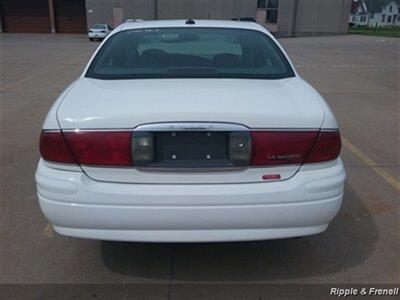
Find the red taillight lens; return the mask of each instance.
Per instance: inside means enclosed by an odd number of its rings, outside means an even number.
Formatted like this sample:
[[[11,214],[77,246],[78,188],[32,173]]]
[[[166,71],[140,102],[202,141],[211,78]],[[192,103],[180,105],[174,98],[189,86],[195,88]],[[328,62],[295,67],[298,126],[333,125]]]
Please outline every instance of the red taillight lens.
[[[108,166],[132,166],[131,143],[131,139],[132,135],[131,132],[125,131],[121,132],[115,131],[72,131],[70,132],[64,132],[65,138],[74,156],[80,164]]]
[[[317,141],[310,154],[306,159],[305,163],[313,163],[327,161],[336,159],[339,156],[341,148],[341,139],[339,131],[321,131]]]
[[[40,152],[43,159],[54,162],[63,163],[70,163],[75,164],[77,163],[75,159],[71,153],[65,141],[61,131],[43,131],[40,138]]]
[[[340,131],[334,131],[269,131],[256,131],[251,133],[252,139],[252,152],[251,165],[257,166],[278,165],[291,164],[314,163],[327,161],[336,159],[339,155],[341,147]]]
[[[41,156],[46,160],[59,163],[96,165],[107,166],[132,166],[131,145],[131,132],[93,131],[73,131],[69,132],[53,131],[43,131],[41,135],[40,144],[40,148]]]
[[[318,132],[310,131],[256,131],[251,133],[252,141],[252,150],[251,165],[257,166],[270,165],[295,164],[301,164],[310,152],[318,135]]]
[[[46,160],[60,163],[93,165],[104,166],[133,166],[131,145],[132,143],[132,133],[128,131],[69,131],[65,132],[57,131],[43,131],[41,135],[40,144],[40,150],[42,157]],[[341,141],[339,131],[255,131],[251,133],[251,156],[250,165],[257,166],[262,166],[292,164],[313,163],[327,161],[336,159],[339,155],[341,147]]]

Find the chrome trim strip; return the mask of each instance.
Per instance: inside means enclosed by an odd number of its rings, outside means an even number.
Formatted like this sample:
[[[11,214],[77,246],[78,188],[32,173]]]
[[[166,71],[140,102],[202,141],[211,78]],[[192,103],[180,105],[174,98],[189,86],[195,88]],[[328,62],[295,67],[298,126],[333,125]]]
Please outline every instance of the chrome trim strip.
[[[60,129],[64,132],[90,132],[94,131],[99,132],[127,132],[132,131],[132,128],[117,128],[113,129],[101,128],[97,128],[81,129],[78,128],[74,129]]]
[[[249,128],[243,125],[234,123],[212,122],[170,122],[166,123],[152,123],[140,125],[134,128],[133,131],[249,131]]]
[[[240,167],[236,167],[232,166],[234,167],[136,167],[135,169],[142,172],[148,172],[171,173],[202,173],[223,172],[229,173],[236,172],[242,172],[246,171],[249,167],[250,166]]]
[[[141,124],[133,128],[115,128],[111,129],[103,128],[95,128],[81,129],[77,128],[73,129],[72,128],[62,129],[60,130],[67,132],[92,131],[108,131],[113,132],[118,131],[338,131],[338,128],[270,128],[266,127],[262,128],[252,128],[239,123],[229,122],[205,122],[199,121],[195,122],[189,121],[180,121],[178,122],[158,122]],[[57,131],[57,129],[42,129],[45,131]]]
[[[324,132],[339,132],[339,128],[321,128],[321,131]]]
[[[63,130],[60,129],[42,129],[42,132],[59,132]]]
[[[145,172],[175,172],[179,173],[186,172],[196,173],[207,172],[235,172],[239,171],[241,172],[245,171],[249,169],[267,169],[285,167],[300,167],[302,164],[290,164],[280,165],[258,166],[250,166],[252,165],[240,167],[235,166],[231,167],[138,167],[133,165],[131,166],[107,166],[97,165],[83,164],[78,166],[93,168],[97,168],[120,169],[127,169],[140,171]]]
[[[294,132],[315,131],[320,131],[320,128],[249,128],[250,131],[287,131]]]

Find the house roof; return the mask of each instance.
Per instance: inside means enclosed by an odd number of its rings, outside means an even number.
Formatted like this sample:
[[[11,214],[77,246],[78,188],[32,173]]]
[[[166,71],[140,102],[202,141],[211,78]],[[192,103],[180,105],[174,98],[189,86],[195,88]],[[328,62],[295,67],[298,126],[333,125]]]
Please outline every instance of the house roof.
[[[386,6],[387,5],[392,2],[396,3],[399,7],[400,5],[400,0],[363,0],[365,3],[368,9],[368,12],[374,14],[372,13],[380,12],[382,7]],[[358,0],[360,1],[362,0]]]
[[[364,7],[363,3],[364,4],[363,0],[352,0],[351,7],[351,14],[355,14],[360,5],[361,5],[361,9],[362,7],[364,12]]]
[[[356,14],[358,9],[361,8],[361,14],[366,14],[368,11],[366,4],[364,0],[352,0],[351,7],[351,14]]]

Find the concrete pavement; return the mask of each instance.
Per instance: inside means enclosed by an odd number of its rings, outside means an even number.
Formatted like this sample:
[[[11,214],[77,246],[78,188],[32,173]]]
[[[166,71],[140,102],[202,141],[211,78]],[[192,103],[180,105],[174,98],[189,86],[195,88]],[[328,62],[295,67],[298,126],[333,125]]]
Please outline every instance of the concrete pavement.
[[[55,234],[41,213],[36,198],[33,176],[38,158],[38,140],[43,120],[54,99],[81,71],[97,44],[88,42],[86,36],[76,35],[2,34],[0,38],[0,223],[0,283],[42,284],[61,283],[126,283],[163,284],[155,297],[173,299],[185,296],[170,283],[200,284],[215,283],[251,284],[268,283],[314,283],[337,284],[400,283],[400,222],[400,105],[400,39],[357,36],[346,36],[282,39],[281,43],[288,52],[302,76],[320,91],[335,113],[346,141],[342,154],[348,175],[343,206],[339,214],[325,233],[307,238],[244,243],[198,244],[149,244],[104,242],[66,238]],[[148,296],[156,291],[150,287],[143,292]]]

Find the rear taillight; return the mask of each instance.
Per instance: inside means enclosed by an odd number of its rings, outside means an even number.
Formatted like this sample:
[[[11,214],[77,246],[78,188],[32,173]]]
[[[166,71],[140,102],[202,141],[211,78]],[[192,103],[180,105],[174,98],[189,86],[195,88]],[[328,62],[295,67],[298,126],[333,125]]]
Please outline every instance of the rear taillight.
[[[252,141],[252,150],[251,165],[256,166],[282,165],[285,164],[301,164],[310,152],[314,144],[318,134],[316,131],[255,131],[251,133]]]
[[[63,133],[66,141],[79,164],[109,166],[132,166],[131,147],[131,132],[125,131],[69,131]]]
[[[66,132],[56,131],[43,131],[40,140],[40,148],[41,156],[46,160],[59,163],[65,163],[108,166],[132,166],[131,148],[131,132],[105,131],[70,131]]]
[[[321,131],[315,145],[305,161],[305,163],[311,163],[322,162],[336,159],[339,156],[341,148],[341,139],[340,134],[338,130],[332,131]]]
[[[256,166],[266,166],[291,164],[314,163],[327,161],[336,159],[339,155],[341,146],[340,133],[337,130],[333,131],[258,131],[252,132],[252,150],[251,165]]]
[[[43,131],[40,140],[40,151],[44,160],[68,164],[79,164],[99,166],[130,166],[135,165],[139,166],[148,165],[154,158],[154,145],[153,136],[150,132],[146,133],[136,133],[132,141],[132,132],[128,131],[76,131]],[[322,162],[336,159],[339,155],[341,147],[341,141],[339,131],[263,131],[243,132],[231,132],[229,139],[228,148],[229,160],[236,166],[268,166]]]
[[[40,151],[41,155],[45,160],[59,163],[75,164],[77,163],[66,143],[62,134],[61,131],[42,131],[40,139]]]

